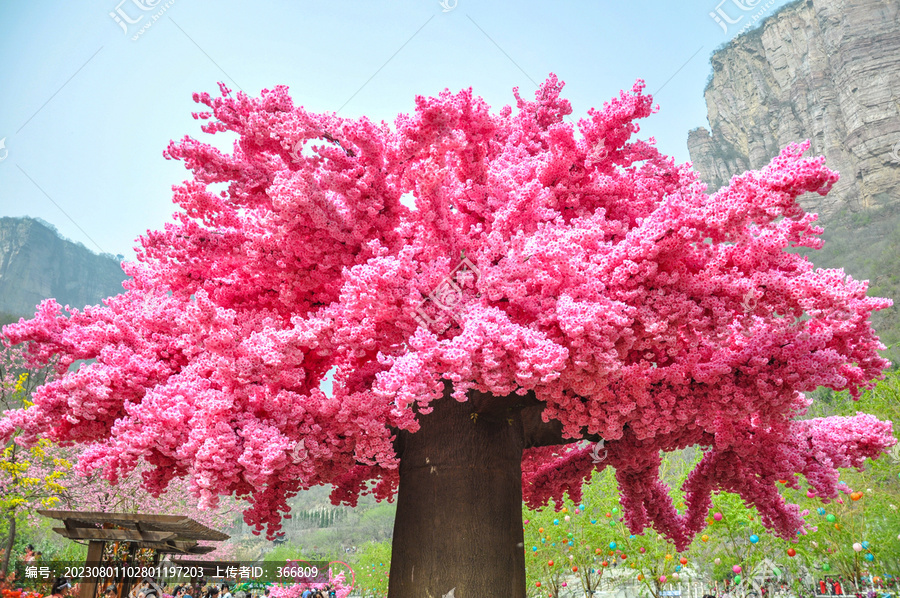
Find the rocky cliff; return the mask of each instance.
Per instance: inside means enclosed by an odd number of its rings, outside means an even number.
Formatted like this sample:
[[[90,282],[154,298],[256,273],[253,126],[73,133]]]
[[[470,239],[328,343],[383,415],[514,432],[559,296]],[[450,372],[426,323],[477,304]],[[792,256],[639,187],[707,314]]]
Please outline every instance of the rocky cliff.
[[[810,139],[812,148],[805,155],[825,155],[827,165],[842,176],[826,198],[812,193],[799,198],[805,210],[819,214],[825,229],[823,250],[808,255],[817,267],[842,268],[856,279],[870,279],[870,295],[893,298],[894,308],[877,313],[873,321],[885,345],[900,342],[900,109],[900,0],[799,0],[783,7],[755,29],[732,40],[711,56],[712,74],[705,95],[711,132],[703,127],[690,131],[687,142],[692,162],[711,192],[726,184],[734,175],[766,165],[786,144]],[[893,362],[900,362],[900,348],[888,353]]]
[[[107,256],[97,255],[84,247],[60,237],[55,230],[33,218],[0,218],[0,312],[20,316],[28,316],[34,313],[36,304],[46,298],[54,297],[60,304],[79,308],[100,302],[103,298],[123,292],[122,283],[126,278],[117,260]]]
[[[688,147],[692,162],[712,191],[727,183],[734,174],[766,165],[788,142],[811,139],[811,149],[807,155],[825,155],[829,167],[841,173],[841,179],[826,199],[814,194],[802,199],[806,210],[819,212],[825,221],[842,211],[855,212],[882,207],[900,200],[900,0],[800,0],[785,6],[755,30],[736,37],[711,58],[713,74],[705,93],[711,132],[702,127],[689,132]]]

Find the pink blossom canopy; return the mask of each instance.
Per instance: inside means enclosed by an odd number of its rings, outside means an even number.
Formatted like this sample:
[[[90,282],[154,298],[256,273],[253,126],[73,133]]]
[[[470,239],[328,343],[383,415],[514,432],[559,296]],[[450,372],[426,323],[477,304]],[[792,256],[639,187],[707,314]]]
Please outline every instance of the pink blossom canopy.
[[[245,519],[274,535],[291,496],[316,484],[334,484],[333,500],[354,504],[361,491],[391,498],[398,482],[394,437],[398,430],[414,431],[447,380],[461,402],[470,390],[493,395],[528,394],[545,403],[544,420],[558,420],[571,444],[527,449],[522,485],[529,505],[538,506],[567,492],[578,501],[582,482],[597,468],[615,466],[627,521],[635,534],[651,523],[682,547],[703,527],[713,489],[738,491],[782,537],[793,537],[803,524],[798,508],[783,502],[773,482],[802,474],[821,496],[836,494],[837,467],[857,467],[892,444],[891,424],[866,416],[799,421],[809,402],[802,393],[823,386],[858,394],[888,366],[868,318],[891,301],[866,296],[867,285],[834,270],[818,270],[787,247],[819,248],[821,230],[796,201],[805,192],[827,193],[838,177],[818,158],[801,157],[810,144],[790,145],[765,168],[743,174],[711,197],[689,165],[676,165],[649,141],[631,140],[640,120],[655,111],[641,81],[574,125],[564,118],[573,111],[552,74],[531,102],[521,99],[496,114],[470,90],[416,98],[415,114],[398,116],[394,127],[296,108],[284,86],[262,91],[261,96],[195,94],[206,133],[234,132],[238,138],[230,155],[190,138],[169,145],[167,157],[184,161],[194,178],[174,188],[175,222],[142,238],[137,262],[125,264],[127,292],[81,312],[44,301],[34,319],[4,329],[13,343],[26,343],[38,363],[57,355],[60,377],[37,391],[34,407],[10,416],[26,435],[84,443],[79,466],[118,479],[143,462],[155,468],[146,487],[159,492],[175,477],[186,476],[201,502],[213,504],[219,494],[237,494],[250,502]],[[706,455],[685,484],[687,513],[679,516],[658,474],[659,452],[700,444]],[[438,309],[434,294],[463,261],[475,267],[452,309]],[[599,463],[577,438],[602,436],[608,456]],[[333,393],[319,389],[333,371]]]

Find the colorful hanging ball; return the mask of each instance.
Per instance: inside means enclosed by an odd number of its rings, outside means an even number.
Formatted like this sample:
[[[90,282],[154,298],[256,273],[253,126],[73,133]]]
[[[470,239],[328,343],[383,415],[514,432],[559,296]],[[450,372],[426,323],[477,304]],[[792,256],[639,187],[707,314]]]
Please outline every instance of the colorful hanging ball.
[[[685,557],[681,557],[679,560],[682,566],[683,565],[687,564],[687,558]]]
[[[857,542],[852,545],[854,551],[856,552],[860,552],[864,549],[863,548],[862,544]]]
[[[578,567],[577,566],[573,566],[572,569],[573,572],[577,572],[578,571]]]
[[[723,517],[722,513],[718,512],[717,512],[713,515],[713,519],[718,522],[719,520],[720,522],[723,518]]]
[[[742,569],[740,565],[734,565],[732,568],[732,569],[735,574],[740,574],[742,571]]]
[[[717,557],[714,560],[714,564],[718,565],[721,564],[721,559]]]
[[[602,549],[598,548],[595,549],[595,554],[599,555],[602,554]]]
[[[775,576],[780,576],[782,572],[781,571],[779,568],[775,567],[773,567],[772,572],[773,572]]]
[[[541,587],[541,582],[539,581],[536,582],[536,587]]]
[[[633,540],[634,538],[635,540],[635,534],[634,536],[633,534],[629,536],[629,539]]]
[[[820,515],[824,515],[826,514],[826,510],[824,508],[820,507],[818,508],[817,509],[817,513]]]
[[[621,559],[623,560],[627,559],[627,554],[623,553],[620,556]]]
[[[554,561],[553,560],[549,560],[551,561],[548,561],[548,566],[552,566],[551,567],[554,565]]]
[[[612,541],[614,542],[610,542],[609,546],[611,550],[615,550],[617,547],[617,546],[616,542]]]
[[[818,543],[814,540],[810,542],[812,546],[816,548],[818,547]]]
[[[667,581],[667,577],[665,575],[661,575],[659,578],[660,583],[664,583]]]
[[[596,521],[598,520],[594,519],[591,519],[591,524],[596,524]]]
[[[676,572],[681,570],[681,565],[676,565],[675,570]]]
[[[603,567],[607,567],[609,565],[608,561],[605,560],[601,562],[601,564]]]
[[[574,545],[573,541],[570,540],[568,543],[569,546],[573,546]]]
[[[833,522],[837,519],[836,518],[834,514],[830,514],[826,515],[826,520],[829,522]]]
[[[759,541],[759,537],[755,534],[754,534],[752,535],[751,535],[749,539],[750,539],[751,543],[755,544]]]
[[[705,534],[701,536],[701,540],[704,542],[706,542],[709,540],[709,536]]]
[[[829,563],[825,563],[822,565],[822,569],[825,571],[829,571],[831,568]]]
[[[554,525],[558,525],[559,523],[559,519],[554,519],[553,523]]]
[[[582,511],[584,511],[585,508],[583,504],[580,504],[578,508]]]
[[[618,512],[618,508],[613,508],[612,511],[613,515],[614,514]]]
[[[672,574],[673,579],[677,581],[680,577],[679,573],[675,572],[677,573],[673,573],[673,576]]]
[[[569,515],[567,515],[564,517],[564,521],[569,522],[571,518]]]
[[[646,551],[645,547],[639,547],[639,552],[643,554],[643,553],[647,552]]]
[[[870,562],[874,560],[874,556],[872,553],[868,553],[865,555],[865,559]]]
[[[735,584],[740,584],[742,579],[740,575],[736,575],[734,579]]]
[[[541,526],[538,531],[539,531],[540,534],[543,534],[544,530],[543,526],[542,528]]]
[[[787,551],[788,556],[790,557],[794,557],[796,554],[796,550],[793,548],[789,548]]]
[[[527,525],[529,522],[530,521],[526,519],[524,522],[524,525]]]
[[[533,548],[533,552],[536,552],[537,551],[537,547],[535,545]]]
[[[864,549],[868,549],[869,547],[869,542],[867,541],[863,541],[861,544],[862,548]]]
[[[639,582],[640,581],[643,581],[644,577],[642,574],[638,574],[637,578]]]

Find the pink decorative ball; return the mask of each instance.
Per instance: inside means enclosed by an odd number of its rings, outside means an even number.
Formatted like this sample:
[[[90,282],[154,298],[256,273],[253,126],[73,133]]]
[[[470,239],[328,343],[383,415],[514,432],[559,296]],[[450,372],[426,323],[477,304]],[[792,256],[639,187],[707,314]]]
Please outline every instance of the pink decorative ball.
[[[713,519],[716,521],[720,521],[724,518],[723,517],[722,513],[718,512],[717,512],[713,515]]]
[[[737,565],[734,565],[732,569],[735,574],[740,574],[742,570],[741,566]]]

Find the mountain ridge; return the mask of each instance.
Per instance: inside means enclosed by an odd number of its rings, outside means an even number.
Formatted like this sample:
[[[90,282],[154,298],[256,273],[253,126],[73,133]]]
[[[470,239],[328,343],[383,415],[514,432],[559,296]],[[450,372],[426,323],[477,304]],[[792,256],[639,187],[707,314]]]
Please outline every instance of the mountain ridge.
[[[53,226],[39,219],[27,217],[1,217],[0,222],[0,310],[8,319],[33,315],[38,304],[45,299],[53,297],[58,303],[80,309],[87,305],[99,304],[102,299],[123,292],[122,284],[127,278],[120,265],[111,255],[94,253],[84,246],[61,236]]]

